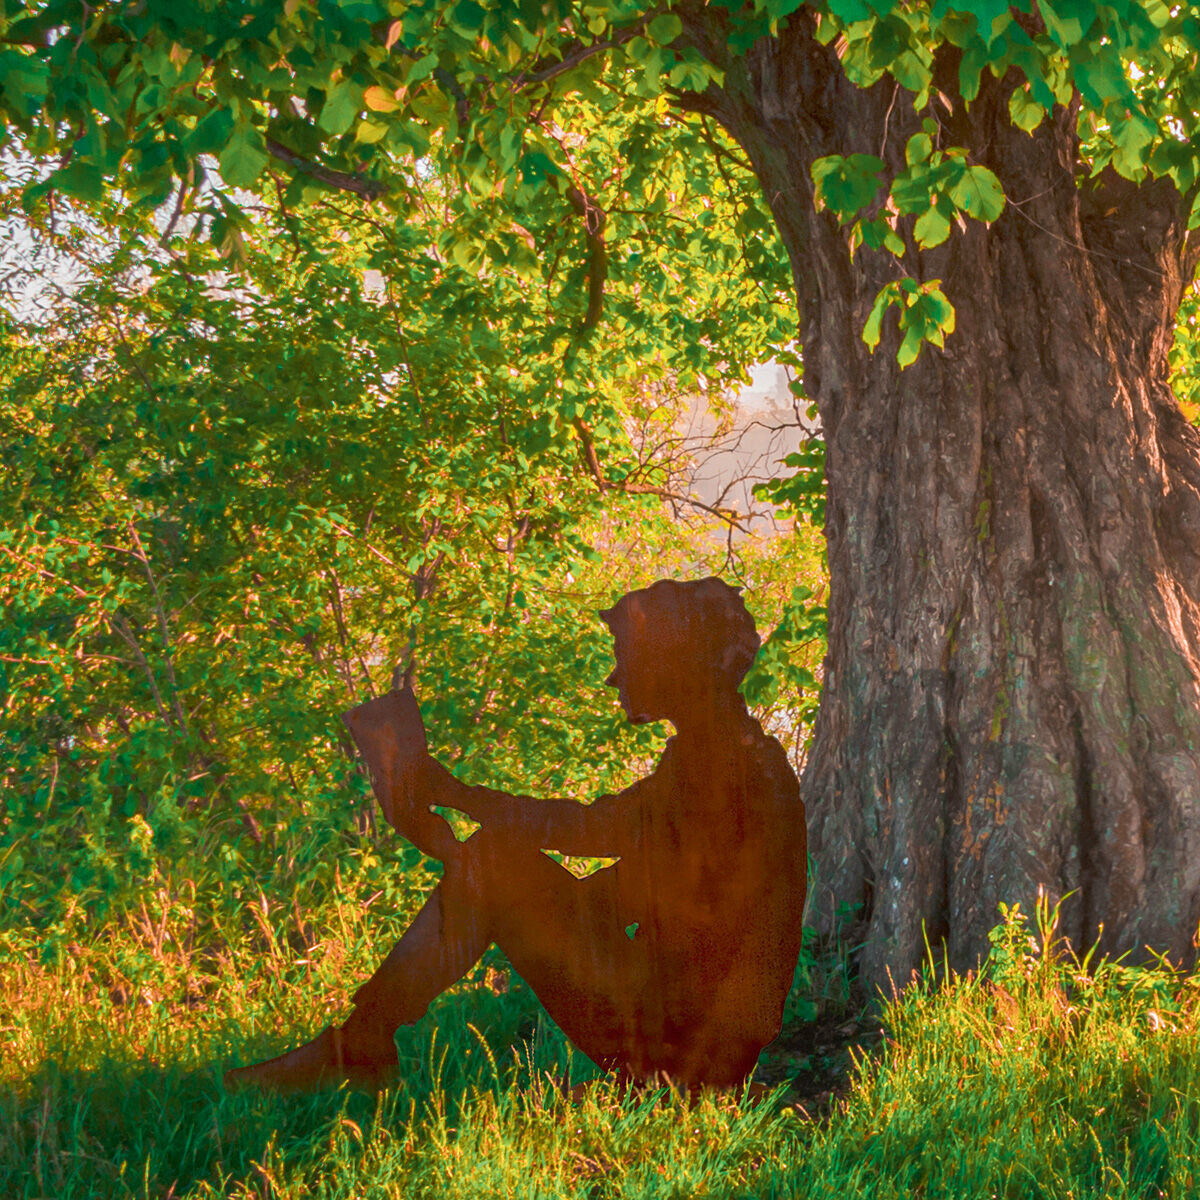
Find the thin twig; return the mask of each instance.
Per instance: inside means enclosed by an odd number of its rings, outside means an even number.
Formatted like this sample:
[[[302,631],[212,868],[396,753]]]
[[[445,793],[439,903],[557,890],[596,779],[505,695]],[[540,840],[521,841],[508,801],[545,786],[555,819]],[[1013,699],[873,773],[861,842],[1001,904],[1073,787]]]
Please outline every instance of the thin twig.
[[[329,525],[344,536],[362,544],[366,550],[381,561],[397,570],[401,569],[395,561],[378,549],[364,538],[337,522],[330,520]]]
[[[357,660],[366,690],[370,692],[371,680],[370,672],[355,641],[351,638],[345,621],[342,594],[343,589],[336,571],[331,565],[327,570],[331,586],[332,608],[339,637],[342,647],[347,682],[353,694],[353,688],[349,657],[351,651]]]
[[[160,246],[167,247],[173,235],[184,210],[186,199],[194,180],[194,164],[189,160],[186,178],[181,178],[175,204],[170,218],[160,239]]]
[[[134,548],[134,555],[141,564],[150,584],[154,600],[154,605],[163,646],[165,665],[172,698],[172,705],[180,727],[186,735],[190,733],[180,700],[178,687],[173,664],[173,641],[160,590],[134,521],[130,520],[127,525]]]

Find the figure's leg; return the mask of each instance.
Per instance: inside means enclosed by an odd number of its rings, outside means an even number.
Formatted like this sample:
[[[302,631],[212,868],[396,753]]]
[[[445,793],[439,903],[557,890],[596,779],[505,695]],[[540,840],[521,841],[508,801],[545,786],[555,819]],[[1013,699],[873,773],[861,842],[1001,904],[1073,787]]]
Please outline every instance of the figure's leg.
[[[472,905],[478,898],[460,895],[444,881],[433,892],[408,929],[373,974],[354,994],[355,1008],[341,1029],[347,1062],[373,1061],[384,1052],[394,1067],[396,1059],[393,1034],[400,1025],[416,1022],[436,997],[464,976],[479,960],[491,940],[490,929],[484,913]]]
[[[398,1026],[418,1020],[433,999],[463,976],[477,962],[491,939],[481,915],[469,909],[442,883],[433,892],[403,936],[365,984],[355,994],[355,1008],[341,1027],[330,1027],[308,1043],[268,1061],[227,1072],[227,1086],[253,1083],[287,1089],[302,1089],[343,1079],[367,1086],[379,1086],[395,1073],[397,1064],[393,1035]]]

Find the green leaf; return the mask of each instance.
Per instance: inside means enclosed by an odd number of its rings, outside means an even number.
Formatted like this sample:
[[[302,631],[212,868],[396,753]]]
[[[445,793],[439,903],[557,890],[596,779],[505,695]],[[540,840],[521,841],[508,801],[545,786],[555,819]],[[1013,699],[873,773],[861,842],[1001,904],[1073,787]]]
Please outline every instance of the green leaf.
[[[902,342],[897,354],[897,362],[903,370],[916,361],[922,343],[927,342],[943,348],[945,336],[955,329],[955,310],[940,289],[940,279],[920,285],[920,293],[910,300],[907,307],[901,312],[899,327],[903,334]]]
[[[870,222],[865,220],[856,223],[852,231],[851,240],[851,250],[852,254],[860,243],[876,250],[885,249],[897,257],[903,255],[905,248],[903,241],[889,223],[887,214],[882,214]]]
[[[944,337],[954,331],[956,322],[955,309],[938,285],[940,281],[931,281],[918,303],[926,317],[930,331],[926,337],[940,347],[944,345]]]
[[[51,177],[52,186],[56,189],[87,201],[96,201],[101,199],[104,193],[104,173],[102,164],[80,159],[57,171]]]
[[[256,182],[269,159],[262,134],[248,124],[239,124],[235,128],[229,141],[219,155],[219,170],[224,181],[231,186],[249,188]]]
[[[1162,29],[1171,20],[1171,13],[1170,6],[1163,0],[1142,0],[1142,7],[1152,25],[1158,29]]]
[[[844,23],[850,25],[868,19],[873,15],[873,11],[864,0],[830,0],[829,5],[830,11]]]
[[[318,123],[325,131],[336,136],[343,134],[351,128],[363,104],[363,90],[350,81],[341,81],[327,92]]]
[[[1083,40],[1097,19],[1097,7],[1089,0],[1056,0],[1053,5],[1047,0],[1038,0],[1038,5],[1050,36],[1059,47],[1067,49]]]
[[[1107,101],[1131,99],[1131,91],[1118,51],[1112,46],[1097,47],[1099,54],[1074,66],[1074,81],[1087,103],[1102,109]]]
[[[520,161],[520,169],[523,179],[530,184],[537,186],[551,179],[562,178],[563,172],[557,163],[541,148],[533,147],[526,150]]]
[[[1033,98],[1028,87],[1021,87],[1013,91],[1009,99],[1009,110],[1011,119],[1016,126],[1030,133],[1039,126],[1046,113],[1046,109]]]
[[[458,266],[468,271],[476,271],[482,263],[483,257],[482,250],[478,243],[468,238],[459,238],[452,242],[449,249],[450,259]]]
[[[913,236],[922,249],[928,249],[938,245],[946,240],[950,232],[950,220],[941,210],[940,206],[935,204],[919,217],[914,225]]]
[[[676,64],[669,73],[668,80],[669,86],[702,93],[714,79],[712,73],[714,68],[704,62],[683,61]]]
[[[640,63],[648,56],[651,50],[651,45],[645,37],[635,36],[626,43],[625,50],[626,56],[634,62]]]
[[[405,77],[405,85],[410,86],[427,78],[431,75],[438,65],[438,53],[430,52],[415,61],[408,71]]]
[[[923,95],[927,96],[927,90],[931,82],[931,55],[909,51],[900,54],[888,64],[888,69],[894,78],[901,86],[918,95],[918,102],[922,108],[926,102],[919,99]]]
[[[941,173],[927,162],[915,162],[893,180],[891,191],[891,197],[900,213],[921,213],[929,206],[931,193],[938,188]]]
[[[908,141],[905,151],[906,163],[911,166],[916,163],[927,161],[932,151],[932,141],[928,133],[923,132],[913,135]]]
[[[387,123],[369,119],[364,119],[356,126],[355,137],[357,141],[366,144],[373,144],[382,140],[390,130],[391,125]]]
[[[1146,170],[1146,150],[1154,142],[1158,132],[1156,125],[1143,113],[1133,112],[1126,119],[1115,122],[1112,131],[1113,145],[1112,164],[1119,174],[1130,179],[1137,179]]]
[[[897,284],[889,283],[878,292],[862,333],[862,340],[873,352],[880,343],[882,319],[889,307],[898,301]]]
[[[940,288],[940,280],[918,283],[910,278],[889,282],[877,295],[862,334],[863,341],[874,351],[880,342],[882,318],[892,304],[900,305],[899,331],[903,334],[896,360],[903,369],[915,362],[922,343],[928,341],[937,346],[944,346],[944,338],[955,329],[955,311]]]
[[[661,81],[670,52],[659,46],[651,45],[647,53],[640,63],[643,69],[643,76],[639,90],[640,94],[648,96],[658,94],[661,89]]]
[[[904,335],[897,353],[897,361],[901,369],[905,369],[917,360],[923,339],[918,325],[910,324],[904,330]]]
[[[668,45],[681,35],[683,27],[680,18],[673,13],[665,13],[656,17],[647,24],[646,31],[651,40],[660,45]]]
[[[962,98],[969,103],[977,98],[979,93],[981,72],[987,61],[987,48],[979,38],[973,38],[969,43],[961,58],[959,66],[959,88]]]
[[[46,64],[31,56],[8,50],[0,51],[0,88],[3,92],[5,102],[23,118],[31,117],[40,107],[49,90],[50,73]]]
[[[482,29],[486,15],[484,9],[473,0],[461,0],[454,8],[450,17],[450,23],[455,28],[470,35],[476,35]]]
[[[873,200],[878,190],[884,165],[880,159],[872,155],[855,154],[848,156],[833,155],[817,159],[812,165],[811,172],[815,187],[815,197],[818,208],[827,207],[837,214],[842,222],[850,220]]]
[[[950,196],[957,207],[972,217],[989,223],[997,219],[1004,210],[1005,198],[1001,184],[993,172],[982,166],[969,166],[957,181],[952,184],[949,190]]]
[[[219,154],[228,142],[234,128],[234,118],[232,112],[226,107],[222,106],[211,111],[200,120],[185,140],[185,151],[190,157],[204,153],[214,153]]]
[[[996,27],[999,22],[1007,23],[1006,18],[1010,18],[1010,8],[1007,0],[955,0],[954,7],[960,11],[972,13],[976,18],[980,35],[988,46],[1002,30],[1004,26]]]

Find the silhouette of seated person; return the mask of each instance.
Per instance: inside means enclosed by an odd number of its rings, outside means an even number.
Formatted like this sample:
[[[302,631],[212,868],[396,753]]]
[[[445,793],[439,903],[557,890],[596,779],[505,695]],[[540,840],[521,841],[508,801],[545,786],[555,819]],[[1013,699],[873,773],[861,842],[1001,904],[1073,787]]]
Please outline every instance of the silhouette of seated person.
[[[749,714],[737,689],[760,644],[752,620],[736,590],[714,578],[696,582],[662,581],[626,596],[602,615],[615,638],[616,669],[608,680],[632,723],[670,720],[676,730],[653,773],[620,793],[593,801],[539,800],[463,784],[428,754],[421,717],[412,690],[392,691],[351,711],[344,718],[370,769],[374,791],[390,824],[424,852],[444,864],[443,877],[396,946],[354,997],[355,1007],[345,1022],[281,1057],[230,1073],[229,1080],[299,1088],[343,1078],[363,1084],[382,1084],[397,1067],[394,1030],[421,1017],[432,1000],[468,972],[492,942],[498,945],[575,1046],[601,1067],[635,1078],[669,1077],[682,1085],[736,1086],[752,1071],[761,1048],[776,1036],[801,943],[806,861],[805,822],[796,778],[782,748]],[[543,851],[619,860],[579,880]],[[461,844],[432,805],[458,809],[481,826]]]

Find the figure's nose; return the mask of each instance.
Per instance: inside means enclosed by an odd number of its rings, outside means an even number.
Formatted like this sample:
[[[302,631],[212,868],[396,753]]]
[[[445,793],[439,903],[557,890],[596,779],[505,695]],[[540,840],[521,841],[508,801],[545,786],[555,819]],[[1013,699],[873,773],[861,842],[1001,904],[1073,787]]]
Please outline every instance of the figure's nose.
[[[616,688],[620,686],[620,682],[618,678],[618,669],[615,669],[604,682],[606,687],[607,686]]]

